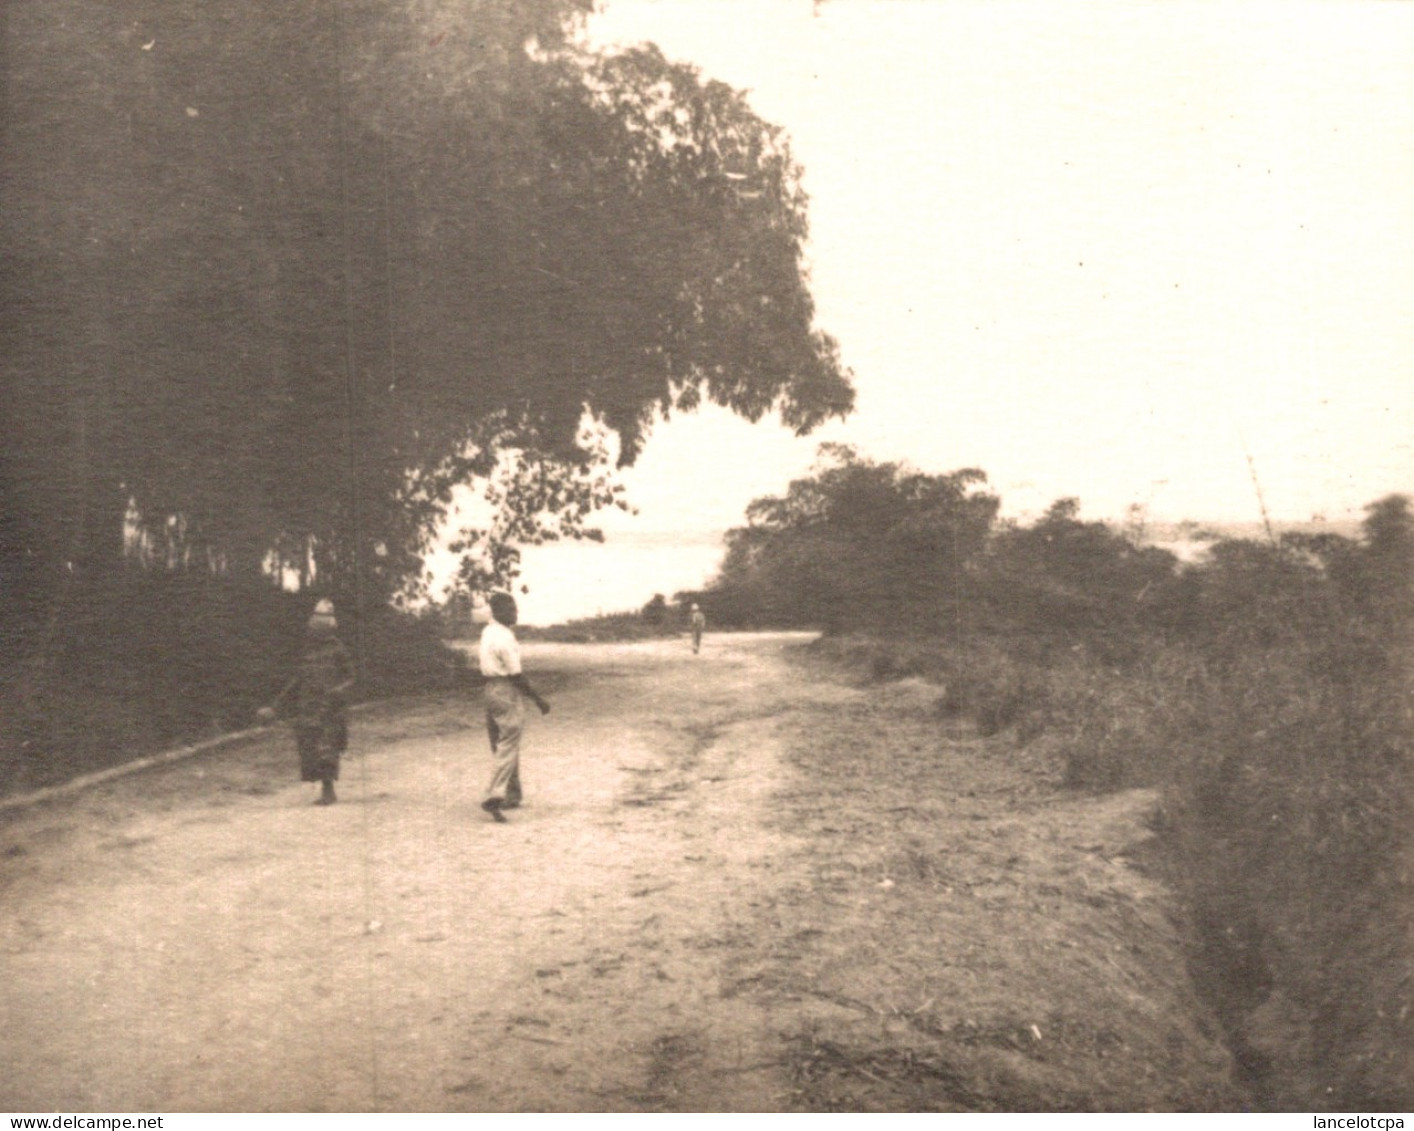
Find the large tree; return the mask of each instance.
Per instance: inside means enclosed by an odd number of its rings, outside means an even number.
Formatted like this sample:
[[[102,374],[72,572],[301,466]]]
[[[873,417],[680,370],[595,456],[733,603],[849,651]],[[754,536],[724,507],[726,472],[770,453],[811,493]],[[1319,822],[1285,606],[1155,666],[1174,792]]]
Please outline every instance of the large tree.
[[[742,95],[646,48],[609,55],[585,50],[574,34],[590,0],[251,0],[226,7],[179,0],[15,0],[6,10],[4,275],[0,306],[5,421],[3,548],[6,586],[46,597],[56,583],[115,565],[135,530],[155,560],[215,572],[260,573],[272,550],[331,585],[392,592],[411,578],[457,483],[493,469],[508,449],[544,468],[544,490],[524,492],[534,523],[576,525],[582,504],[609,498],[582,437],[586,415],[619,433],[621,460],[632,461],[654,414],[712,399],[754,419],[775,408],[798,431],[849,409],[853,395],[832,340],[817,329],[802,260],[806,200],[784,135],[754,114]]]

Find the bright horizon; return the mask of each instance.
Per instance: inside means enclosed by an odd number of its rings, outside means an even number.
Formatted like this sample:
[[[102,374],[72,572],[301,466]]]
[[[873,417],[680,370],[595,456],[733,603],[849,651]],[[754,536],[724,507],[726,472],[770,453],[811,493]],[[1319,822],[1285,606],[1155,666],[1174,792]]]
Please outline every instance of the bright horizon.
[[[905,461],[931,473],[980,466],[1009,516],[1033,517],[1058,497],[1079,497],[1084,517],[1118,521],[1136,503],[1156,521],[1260,522],[1253,471],[1274,521],[1357,520],[1371,501],[1414,484],[1414,6],[1373,3],[1098,4],[869,0],[610,0],[589,26],[596,43],[655,41],[667,55],[748,92],[753,109],[788,132],[811,199],[808,260],[819,325],[837,337],[859,392],[856,413],[799,439],[770,419],[753,426],[712,408],[659,425],[625,481],[639,514],[603,516],[608,545],[525,550],[526,621],[541,622],[640,605],[653,594],[701,585],[716,563],[636,536],[678,532],[690,544],[742,523],[746,504],[807,472],[820,441],[850,442],[871,459]]]

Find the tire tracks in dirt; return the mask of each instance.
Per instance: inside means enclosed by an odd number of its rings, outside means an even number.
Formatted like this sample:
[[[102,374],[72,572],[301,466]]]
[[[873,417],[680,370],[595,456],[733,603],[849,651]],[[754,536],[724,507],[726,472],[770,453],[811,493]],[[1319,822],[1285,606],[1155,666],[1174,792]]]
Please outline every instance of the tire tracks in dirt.
[[[800,636],[711,636],[699,657],[683,643],[527,647],[527,664],[555,702],[552,716],[532,721],[525,752],[526,807],[494,826],[476,806],[488,764],[476,697],[429,699],[372,712],[356,728],[338,807],[311,809],[283,736],[148,771],[6,815],[0,823],[0,951],[4,960],[1,1104],[13,1110],[365,1110],[570,1111],[1000,1110],[1224,1106],[1226,1061],[1195,1010],[1161,886],[1133,867],[1149,800],[1137,794],[1101,800],[1062,793],[1031,754],[941,727],[928,686],[857,687],[790,655]]]

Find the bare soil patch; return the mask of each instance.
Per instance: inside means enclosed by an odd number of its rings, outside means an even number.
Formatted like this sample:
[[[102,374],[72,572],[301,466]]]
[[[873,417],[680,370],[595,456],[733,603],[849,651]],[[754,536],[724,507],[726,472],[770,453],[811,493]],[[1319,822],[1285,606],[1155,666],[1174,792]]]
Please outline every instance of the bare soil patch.
[[[940,689],[915,680],[859,688],[810,660],[798,635],[710,636],[699,657],[683,641],[528,647],[528,665],[555,705],[528,733],[524,768],[528,805],[498,827],[476,806],[488,763],[478,700],[456,694],[380,707],[357,718],[338,806],[318,810],[296,776],[292,742],[279,733],[0,815],[0,949],[4,955],[1,1105],[14,1110],[379,1110],[786,1111],[1218,1109],[1242,1106],[1228,1059],[1188,985],[1167,889],[1142,868],[1150,793],[1095,799],[1062,790],[1056,768],[997,739],[982,740],[936,713]]]

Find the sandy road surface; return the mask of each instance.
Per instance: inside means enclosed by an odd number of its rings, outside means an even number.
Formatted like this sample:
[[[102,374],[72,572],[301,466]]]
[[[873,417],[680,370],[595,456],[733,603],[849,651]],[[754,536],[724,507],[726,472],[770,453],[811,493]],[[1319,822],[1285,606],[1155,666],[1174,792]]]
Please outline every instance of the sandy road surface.
[[[401,740],[385,720],[356,727],[338,806],[319,810],[291,772],[213,787],[230,752],[135,776],[9,819],[0,834],[4,887],[0,1106],[16,1110],[596,1109],[653,1106],[684,1027],[701,1031],[700,998],[714,988],[716,937],[741,918],[754,885],[769,881],[778,835],[762,836],[762,810],[781,770],[769,722],[800,689],[777,674],[782,638],[754,638],[747,644],[721,639],[696,658],[681,644],[528,649],[527,663],[553,692],[554,713],[531,724],[524,769],[528,804],[505,826],[493,826],[476,805],[489,764],[475,700],[424,705]],[[717,1096],[678,1097],[689,1104],[773,1106],[768,1081],[749,1069],[763,1018],[732,1018],[708,1068],[730,1074]]]
[[[282,733],[6,814],[0,822],[0,1108],[19,1111],[382,1110],[720,1110],[1212,1106],[1227,1064],[1196,1023],[1158,890],[1119,861],[1145,800],[1059,801],[1030,766],[989,761],[975,742],[938,735],[923,687],[861,691],[789,656],[800,636],[713,637],[697,658],[681,640],[632,645],[530,646],[526,663],[555,705],[552,716],[532,719],[523,766],[528,805],[498,827],[476,807],[488,763],[477,698],[455,696],[378,708],[357,719],[337,806],[321,810],[295,776],[292,742]],[[891,783],[871,780],[868,761],[893,749],[907,772]]]

